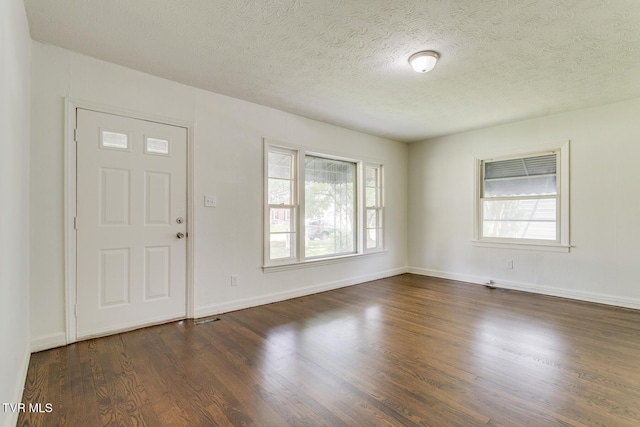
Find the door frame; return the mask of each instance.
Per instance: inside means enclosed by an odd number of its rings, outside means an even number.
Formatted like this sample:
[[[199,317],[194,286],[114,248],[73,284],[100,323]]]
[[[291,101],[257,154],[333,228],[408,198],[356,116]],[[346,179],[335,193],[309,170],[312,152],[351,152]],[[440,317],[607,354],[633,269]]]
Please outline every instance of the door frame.
[[[78,342],[77,335],[76,306],[77,302],[77,247],[75,221],[77,209],[77,196],[76,192],[77,174],[77,163],[75,133],[77,125],[76,109],[84,109],[114,115],[153,122],[185,128],[187,132],[187,163],[186,167],[187,191],[187,228],[188,238],[186,242],[186,318],[194,318],[194,277],[193,254],[195,233],[194,228],[194,215],[195,209],[193,193],[194,189],[194,123],[186,121],[109,106],[72,98],[65,97],[64,152],[64,237],[65,301],[66,344]]]

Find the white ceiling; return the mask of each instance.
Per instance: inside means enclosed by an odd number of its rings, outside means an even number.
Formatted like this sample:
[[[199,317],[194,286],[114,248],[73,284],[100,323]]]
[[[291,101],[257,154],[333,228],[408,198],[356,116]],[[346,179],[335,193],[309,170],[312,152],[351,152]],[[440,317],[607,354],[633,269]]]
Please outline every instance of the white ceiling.
[[[359,0],[25,0],[33,39],[182,83],[360,131],[406,142],[557,112],[640,97],[640,0],[546,0],[524,1],[502,0]],[[413,72],[406,60],[414,52],[427,49],[437,50],[442,57],[434,70],[426,75]]]

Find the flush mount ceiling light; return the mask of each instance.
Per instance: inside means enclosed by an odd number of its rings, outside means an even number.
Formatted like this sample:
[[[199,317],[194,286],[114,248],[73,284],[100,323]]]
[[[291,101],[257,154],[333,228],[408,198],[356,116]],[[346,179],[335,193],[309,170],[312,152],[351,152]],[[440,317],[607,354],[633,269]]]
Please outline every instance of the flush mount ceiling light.
[[[434,51],[421,51],[411,55],[408,61],[416,72],[425,73],[431,71],[435,66],[439,58],[439,54]]]

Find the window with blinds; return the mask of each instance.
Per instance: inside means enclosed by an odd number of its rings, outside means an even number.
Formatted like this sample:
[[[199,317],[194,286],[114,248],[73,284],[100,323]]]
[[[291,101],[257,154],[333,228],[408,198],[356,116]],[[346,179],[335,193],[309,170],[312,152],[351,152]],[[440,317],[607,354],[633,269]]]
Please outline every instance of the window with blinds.
[[[524,157],[481,161],[481,172],[480,223],[481,239],[541,241],[550,242],[559,242],[559,195],[558,178],[559,152],[548,152]]]

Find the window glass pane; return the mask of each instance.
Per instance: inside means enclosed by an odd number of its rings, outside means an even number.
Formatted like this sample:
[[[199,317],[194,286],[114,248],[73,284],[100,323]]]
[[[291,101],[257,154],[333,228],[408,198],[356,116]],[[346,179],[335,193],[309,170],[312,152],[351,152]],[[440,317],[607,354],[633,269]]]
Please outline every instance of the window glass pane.
[[[498,238],[531,239],[556,241],[556,222],[538,222],[516,221],[493,221],[487,220],[483,222],[483,237]]]
[[[356,167],[355,163],[310,156],[306,156],[305,161],[305,253],[307,258],[327,256],[349,253],[353,253],[355,249],[356,209],[355,197]]]
[[[379,227],[378,210],[374,209],[367,209],[367,228],[375,228]]]
[[[378,247],[378,243],[379,239],[378,240],[379,230],[377,229],[367,229],[367,238],[366,245],[367,249],[375,248]]]
[[[374,167],[367,166],[366,168],[365,185],[369,187],[374,187],[378,185],[378,168]]]
[[[169,141],[167,140],[152,138],[146,138],[145,145],[145,153],[162,154],[169,154]]]
[[[106,131],[101,131],[101,146],[107,148],[123,149],[126,150],[128,149],[128,135],[121,133]]]
[[[553,195],[557,194],[556,176],[545,176],[541,177],[521,178],[511,178],[492,180],[485,180],[484,185],[484,197],[524,196],[533,195]]]
[[[526,220],[555,221],[556,217],[556,198],[549,199],[499,200],[484,200],[483,205],[483,218],[494,220]]]
[[[380,187],[380,183],[379,168],[370,166],[365,167],[365,195],[366,199],[365,202],[366,206],[380,206],[380,199],[379,195]]]
[[[289,180],[269,178],[268,183],[268,204],[285,204],[289,205],[292,204],[293,186],[293,181]]]
[[[376,188],[368,187],[365,189],[366,195],[366,205],[367,207],[371,207],[378,206],[378,189]]]
[[[294,233],[271,233],[270,236],[270,259],[274,260],[277,259],[292,258],[294,255]]]
[[[293,231],[292,220],[291,209],[271,208],[270,211],[270,233],[279,232],[289,232]]]
[[[556,240],[556,198],[549,199],[505,200],[483,200],[483,237]]]
[[[276,152],[269,152],[268,157],[268,176],[272,178],[292,179],[293,161],[293,156],[292,154]]]

